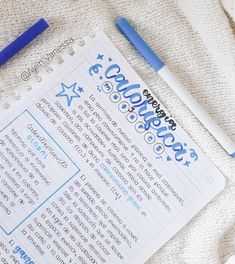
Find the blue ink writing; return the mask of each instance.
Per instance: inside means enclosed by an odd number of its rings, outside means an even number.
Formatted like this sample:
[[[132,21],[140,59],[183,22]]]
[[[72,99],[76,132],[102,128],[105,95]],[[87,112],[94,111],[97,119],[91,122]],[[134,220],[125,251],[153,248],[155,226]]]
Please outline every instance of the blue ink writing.
[[[39,142],[36,140],[35,139],[32,135],[28,135],[27,138],[33,146],[39,155],[43,157],[45,159],[47,159],[47,154],[45,150],[44,150],[42,146],[40,146]]]
[[[136,83],[132,84],[121,71],[121,67],[117,64],[113,64],[108,66],[104,71],[104,75],[109,81],[113,81],[117,91],[125,98],[129,100],[132,105],[133,109],[137,110],[138,115],[144,119],[144,124],[145,130],[154,130],[158,138],[160,138],[165,147],[172,149],[174,153],[174,157],[176,161],[181,162],[188,167],[191,162],[187,159],[191,159],[194,161],[198,160],[198,156],[195,150],[191,148],[189,150],[187,147],[187,143],[181,142],[176,137],[175,131],[177,125],[173,119],[168,116],[166,112],[161,108],[160,104],[151,94],[147,89],[142,90],[140,84]],[[101,64],[96,64],[90,67],[89,72],[91,76],[98,74],[103,67]]]
[[[23,263],[28,264],[35,264],[35,263],[20,246],[16,246],[14,250],[13,249],[13,254],[19,254],[20,257],[23,262]]]

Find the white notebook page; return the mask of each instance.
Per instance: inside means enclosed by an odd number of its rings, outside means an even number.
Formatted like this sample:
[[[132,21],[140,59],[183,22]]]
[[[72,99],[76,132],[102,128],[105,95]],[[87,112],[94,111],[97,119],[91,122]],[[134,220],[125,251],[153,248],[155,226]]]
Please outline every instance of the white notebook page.
[[[76,53],[69,57],[50,74],[44,75],[42,83],[34,83],[35,87],[27,99],[16,105],[8,113],[1,117],[0,130],[0,256],[9,263],[121,263],[142,264],[180,229],[224,187],[224,177],[219,171],[171,116],[140,78],[104,33],[99,31],[94,39],[87,39],[85,46],[77,48]]]

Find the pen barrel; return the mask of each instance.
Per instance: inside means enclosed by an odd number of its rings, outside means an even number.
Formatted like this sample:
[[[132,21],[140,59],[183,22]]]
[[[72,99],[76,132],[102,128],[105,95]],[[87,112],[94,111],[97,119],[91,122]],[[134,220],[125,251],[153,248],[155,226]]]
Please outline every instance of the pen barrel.
[[[176,94],[184,103],[198,119],[205,127],[210,133],[220,144],[226,151],[227,153],[233,157],[235,157],[235,144],[226,134],[216,123],[210,116],[193,97],[186,89],[183,85],[165,65],[163,68],[158,71],[159,74]]]
[[[116,21],[116,25],[125,36],[136,49],[146,60],[156,71],[160,70],[164,65],[163,61],[158,57],[158,56],[148,45],[142,38],[134,29],[128,22],[125,18],[121,18]]]
[[[37,22],[31,27],[23,33],[16,39],[0,52],[0,66],[4,64],[21,50],[33,40],[47,28],[48,26],[47,22],[43,19],[41,19]]]

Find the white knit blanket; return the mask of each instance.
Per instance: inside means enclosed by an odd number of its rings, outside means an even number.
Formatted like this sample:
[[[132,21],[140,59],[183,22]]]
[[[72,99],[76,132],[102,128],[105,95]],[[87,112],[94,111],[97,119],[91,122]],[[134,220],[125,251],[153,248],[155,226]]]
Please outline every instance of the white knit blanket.
[[[134,1],[70,0],[13,0],[8,1],[0,0],[0,48],[2,48],[16,36],[39,18],[44,17],[50,24],[49,30],[15,58],[0,69],[0,105],[9,96],[22,93],[25,88],[25,84],[20,77],[21,72],[54,48],[68,37],[79,39],[98,27],[106,32],[141,77],[189,134],[223,173],[226,178],[226,189],[210,203],[185,227],[179,232],[153,256],[149,259],[148,264],[184,264],[225,263],[231,255],[235,254],[235,163],[177,97],[147,64],[142,60],[114,26],[114,20],[122,15],[130,20],[145,39],[160,55],[169,67],[173,70],[190,92],[211,115],[224,130],[235,140],[235,37],[235,0],[229,0],[177,0],[158,0]],[[44,70],[40,69],[39,74]]]

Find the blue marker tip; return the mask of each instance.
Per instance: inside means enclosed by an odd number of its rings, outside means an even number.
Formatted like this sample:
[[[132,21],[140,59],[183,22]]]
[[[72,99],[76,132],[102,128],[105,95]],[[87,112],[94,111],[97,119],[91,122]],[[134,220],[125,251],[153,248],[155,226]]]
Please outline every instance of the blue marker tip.
[[[134,29],[125,18],[121,18],[116,21],[116,25],[124,35],[139,52],[154,69],[158,71],[164,66],[163,62],[157,55],[148,45],[142,38]]]
[[[229,155],[232,156],[230,157],[235,158],[235,152]]]
[[[45,30],[49,27],[49,26],[45,20],[44,19],[40,19],[39,21],[35,23],[35,24],[22,34],[15,40],[11,43],[5,48],[0,52],[0,66],[7,62],[10,59],[15,55],[22,49],[31,42],[39,35]]]

